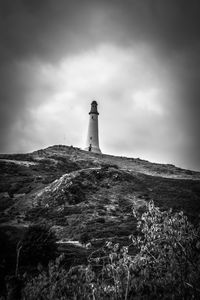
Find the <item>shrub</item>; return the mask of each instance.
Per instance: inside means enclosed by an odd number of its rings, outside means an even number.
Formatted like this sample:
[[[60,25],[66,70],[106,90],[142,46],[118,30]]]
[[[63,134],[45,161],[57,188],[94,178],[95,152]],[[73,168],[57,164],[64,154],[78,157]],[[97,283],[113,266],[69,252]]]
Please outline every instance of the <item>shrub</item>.
[[[111,168],[118,169],[119,169],[119,166],[115,164],[104,163],[103,165],[102,163],[101,170],[106,171]]]
[[[116,296],[109,299],[131,299],[135,296],[139,299],[196,299],[200,298],[199,279],[200,281],[200,233],[199,228],[195,229],[193,225],[188,222],[187,217],[181,212],[173,214],[171,210],[161,212],[159,208],[154,206],[154,202],[150,202],[147,207],[147,211],[141,215],[134,211],[134,215],[138,220],[137,226],[139,233],[136,237],[131,237],[133,245],[137,248],[137,254],[133,256],[128,255],[128,247],[119,248],[117,244],[108,243],[107,246],[109,250],[109,262],[102,264],[102,272],[104,279],[101,286],[105,285],[105,282],[111,282],[107,286]]]
[[[82,266],[72,267],[68,272],[62,267],[62,263],[64,256],[62,255],[53,262],[49,263],[47,272],[41,268],[40,274],[32,279],[27,278],[27,282],[25,287],[24,292],[25,299],[34,300],[38,299],[43,300],[49,299],[50,300],[62,300],[66,299],[70,300],[75,299],[92,299],[92,289],[90,288],[90,284],[94,276],[93,272],[91,271],[90,267],[86,267]]]
[[[70,186],[68,190],[69,191],[68,198],[69,196],[68,200],[69,204],[74,205],[82,202],[85,201],[86,197],[82,187],[80,183],[76,182],[74,182],[73,185]]]
[[[55,259],[56,255],[57,248],[56,243],[56,239],[55,235],[50,229],[47,225],[41,224],[30,225],[29,227],[21,241],[21,245],[18,246],[21,247],[20,256],[20,263],[24,265],[25,266],[37,266],[38,262],[44,265],[47,265],[50,260]]]
[[[13,267],[14,266],[13,261],[13,251],[11,243],[7,235],[1,230],[0,233],[0,274],[0,296],[1,296],[5,293],[6,289],[5,282],[5,278],[9,269],[10,272],[11,266]],[[15,252],[14,253],[15,255]]]
[[[187,217],[181,212],[172,213],[171,210],[161,212],[159,208],[154,206],[154,202],[149,202],[147,211],[138,219],[138,229],[141,235],[132,238],[133,244],[137,247],[139,252],[134,259],[134,263],[132,268],[133,274],[131,281],[136,291],[142,294],[149,294],[153,297],[167,298],[172,297],[186,299],[194,297],[199,299],[200,293],[198,286],[200,275],[200,234],[199,227],[195,229],[193,225],[189,223]],[[137,211],[134,215],[138,218]]]

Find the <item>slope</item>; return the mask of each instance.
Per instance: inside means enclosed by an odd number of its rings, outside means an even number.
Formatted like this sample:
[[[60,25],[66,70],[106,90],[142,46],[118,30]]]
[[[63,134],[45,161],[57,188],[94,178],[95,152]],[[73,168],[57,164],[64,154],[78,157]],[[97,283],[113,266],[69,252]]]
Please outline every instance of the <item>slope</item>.
[[[38,222],[47,222],[55,231],[59,239],[63,241],[76,240],[94,243],[102,243],[108,239],[122,240],[128,242],[128,236],[136,230],[135,221],[132,215],[132,209],[136,206],[142,208],[147,201],[153,199],[163,210],[171,207],[175,210],[184,210],[192,220],[197,220],[200,212],[200,173],[178,168],[172,165],[157,164],[139,159],[126,158],[87,152],[77,148],[59,145],[61,146],[54,146],[27,154],[0,154],[0,165],[1,169],[0,180],[0,217],[1,227],[10,226],[21,227]]]

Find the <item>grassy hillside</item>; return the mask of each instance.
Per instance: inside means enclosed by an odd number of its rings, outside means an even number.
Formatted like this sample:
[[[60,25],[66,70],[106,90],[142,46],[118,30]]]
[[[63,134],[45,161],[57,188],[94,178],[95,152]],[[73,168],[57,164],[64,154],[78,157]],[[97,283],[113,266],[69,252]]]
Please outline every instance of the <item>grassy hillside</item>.
[[[171,165],[155,164],[143,160],[91,153],[76,148],[65,146],[53,146],[48,148],[27,154],[0,154],[0,161],[1,172],[0,177],[0,220],[1,226],[26,226],[32,223],[44,221],[51,225],[60,239],[75,240],[86,239],[95,242],[110,238],[117,239],[127,238],[135,229],[135,222],[132,216],[132,208],[136,206],[142,206],[151,199],[162,209],[171,207],[175,210],[184,210],[192,220],[196,220],[200,212],[200,173],[181,169]]]
[[[172,165],[157,164],[138,159],[91,153],[76,148],[64,146],[54,146],[27,154],[0,154],[0,237],[2,246],[0,250],[0,287],[0,295],[8,295],[9,291],[16,291],[16,287],[21,290],[21,282],[28,283],[26,293],[32,294],[32,287],[35,294],[32,299],[38,299],[38,295],[44,292],[43,300],[47,298],[47,294],[54,290],[46,290],[46,280],[50,280],[50,286],[57,285],[56,297],[64,288],[66,294],[65,274],[69,280],[68,292],[73,294],[68,299],[74,299],[73,293],[76,289],[78,277],[85,272],[91,271],[91,277],[95,276],[97,299],[106,299],[101,295],[103,286],[108,288],[109,267],[116,269],[116,276],[120,275],[121,290],[123,297],[132,286],[128,286],[129,275],[124,276],[123,272],[129,270],[136,272],[141,271],[138,279],[131,275],[135,282],[136,289],[141,288],[137,293],[149,293],[146,289],[146,282],[152,287],[156,283],[148,277],[150,265],[155,268],[158,279],[158,291],[160,287],[160,280],[163,270],[163,258],[168,267],[172,265],[164,279],[162,286],[164,293],[168,292],[167,280],[172,276],[174,268],[172,260],[167,258],[169,240],[174,254],[178,256],[178,262],[188,247],[188,254],[194,260],[193,244],[196,243],[195,253],[199,251],[198,235],[181,214],[175,213],[183,210],[193,223],[198,223],[200,214],[200,173],[178,168]],[[59,253],[65,253],[63,264],[64,269],[57,269],[58,260],[48,267],[56,274],[50,279],[48,274],[37,268],[37,264],[29,266],[30,259],[27,255],[27,260],[23,258],[24,247],[28,242],[30,255],[35,258],[34,253],[43,254],[46,239],[36,235],[37,230],[30,235],[26,233],[39,223],[51,229],[51,233],[56,236]],[[140,212],[145,212],[147,207],[151,207],[151,199],[160,209],[159,213],[156,208],[149,213],[149,217],[144,215],[143,225],[146,232],[146,239],[143,246],[139,241],[141,260],[135,245],[130,241],[130,235],[136,237],[140,234],[136,216],[133,215],[133,208]],[[162,243],[165,239],[165,247],[157,245],[154,241],[160,240],[160,233],[156,229],[164,227]],[[178,248],[174,250],[175,243],[174,238],[179,242],[180,236],[185,244],[184,252]],[[184,273],[195,277],[189,287],[193,289],[196,284],[196,274],[200,274],[195,268],[191,273]],[[146,248],[148,261],[153,258],[152,265],[148,263],[140,266]],[[177,282],[184,284],[184,279],[176,281],[174,291],[182,291]],[[99,287],[99,272],[105,267],[105,278],[102,274]],[[16,276],[17,260],[19,254],[19,272],[20,276]],[[85,290],[83,278],[80,277],[80,286]],[[29,281],[29,276],[35,276],[36,283]],[[93,281],[85,284],[90,291]],[[155,256],[161,255],[161,260],[155,260]],[[24,272],[28,272],[28,278],[23,277]],[[172,207],[172,214],[165,211]],[[107,299],[119,299],[116,295]],[[178,267],[176,278],[181,273]],[[6,280],[11,276],[8,287]],[[132,291],[127,299],[132,299]],[[117,255],[116,262],[111,259]],[[145,243],[152,237],[151,243]],[[110,248],[106,250],[106,241]],[[110,279],[113,286],[113,274]],[[155,227],[155,217],[157,213],[157,218]],[[148,229],[150,219],[152,223]],[[192,233],[194,239],[190,241]],[[188,246],[188,240],[192,246]],[[119,242],[119,248],[115,246]],[[148,269],[145,274],[144,268]],[[41,246],[40,251],[36,249]],[[109,256],[107,250],[111,252]],[[176,265],[176,256],[174,260]]]

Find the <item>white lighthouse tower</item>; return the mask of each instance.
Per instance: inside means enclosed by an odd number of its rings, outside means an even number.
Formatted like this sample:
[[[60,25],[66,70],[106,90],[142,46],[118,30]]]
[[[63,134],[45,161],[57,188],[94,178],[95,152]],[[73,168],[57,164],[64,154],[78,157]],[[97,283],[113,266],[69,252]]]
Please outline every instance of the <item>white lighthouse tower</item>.
[[[99,114],[97,110],[97,103],[96,101],[92,101],[91,105],[91,109],[89,113],[89,125],[87,138],[85,151],[86,150],[89,151],[96,153],[101,153],[101,151],[99,147],[98,127],[98,116]]]

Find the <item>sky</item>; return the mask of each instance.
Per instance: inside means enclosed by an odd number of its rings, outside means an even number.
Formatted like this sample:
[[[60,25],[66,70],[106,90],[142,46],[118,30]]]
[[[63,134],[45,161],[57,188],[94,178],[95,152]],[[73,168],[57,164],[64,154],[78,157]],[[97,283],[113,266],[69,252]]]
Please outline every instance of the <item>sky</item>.
[[[98,101],[99,119],[99,133],[100,147],[103,153],[144,159],[154,162],[175,164],[180,167],[200,171],[200,4],[200,0],[53,0],[0,0],[0,153],[23,153],[44,148],[51,145],[60,144],[84,148],[86,140],[89,117],[90,104],[94,100]]]

